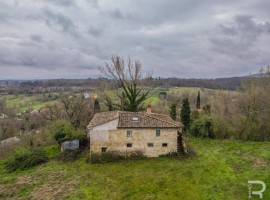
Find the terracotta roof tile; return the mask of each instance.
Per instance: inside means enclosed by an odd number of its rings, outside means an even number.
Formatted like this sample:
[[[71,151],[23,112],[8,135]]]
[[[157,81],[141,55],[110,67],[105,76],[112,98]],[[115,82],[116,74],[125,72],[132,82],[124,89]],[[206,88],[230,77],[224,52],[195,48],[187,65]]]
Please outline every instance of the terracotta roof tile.
[[[90,122],[88,126],[86,127],[89,129],[94,128],[92,127],[98,126],[113,120],[118,118],[119,116],[119,112],[117,111],[107,111],[109,112],[104,112],[96,113],[93,118]]]
[[[136,112],[115,111],[112,111],[108,112],[103,112],[95,114],[95,115],[88,126],[89,130],[90,129],[94,127],[108,122],[118,118],[119,119],[118,124],[118,128],[179,128],[183,126],[181,122],[177,122],[171,119],[169,116],[156,113]]]

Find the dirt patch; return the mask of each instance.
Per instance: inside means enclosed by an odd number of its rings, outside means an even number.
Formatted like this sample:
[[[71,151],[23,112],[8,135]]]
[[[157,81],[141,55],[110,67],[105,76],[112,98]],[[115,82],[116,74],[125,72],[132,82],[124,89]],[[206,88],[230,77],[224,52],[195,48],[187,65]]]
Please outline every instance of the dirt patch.
[[[14,186],[8,187],[0,185],[0,199],[16,199],[15,196],[16,196],[17,188]]]
[[[265,160],[261,158],[256,158],[254,159],[253,160],[253,166],[254,168],[267,167],[269,166],[269,163]]]
[[[27,176],[19,176],[14,183],[11,183],[4,186],[2,185],[0,185],[0,199],[17,199],[16,197],[19,190],[24,187],[29,185],[30,186],[36,183],[37,181],[33,178],[35,177]]]
[[[74,181],[66,182],[61,182],[63,181],[55,183],[48,185],[47,183],[43,185],[39,188],[31,192],[31,196],[33,199],[42,200],[43,200],[62,199],[65,195],[66,196],[75,188],[76,184]]]
[[[32,176],[20,176],[22,177],[18,177],[15,184],[22,185],[29,184],[33,184],[37,183],[37,179],[36,181],[35,178]]]

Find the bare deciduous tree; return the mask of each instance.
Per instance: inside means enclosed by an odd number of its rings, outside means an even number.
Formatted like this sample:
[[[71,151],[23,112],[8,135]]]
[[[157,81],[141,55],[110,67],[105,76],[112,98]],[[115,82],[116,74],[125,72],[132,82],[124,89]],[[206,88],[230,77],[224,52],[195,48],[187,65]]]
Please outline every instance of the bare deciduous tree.
[[[47,105],[40,110],[40,112],[45,119],[50,121],[54,121],[58,119],[60,119],[64,116],[63,115],[62,109],[59,103],[52,103],[54,104]]]
[[[78,96],[72,95],[74,96],[66,95],[62,95],[61,100],[60,98],[60,103],[67,116],[68,119],[71,123],[75,129],[77,129],[82,126],[86,126],[89,122],[90,121],[92,116],[93,116],[93,106],[82,96]]]
[[[104,66],[99,68],[102,73],[109,78],[115,80],[116,84],[114,88],[114,93],[117,97],[119,102],[116,105],[122,110],[135,112],[141,110],[144,105],[143,101],[144,102],[148,97],[150,90],[147,85],[151,79],[151,74],[144,75],[142,72],[141,63],[138,61],[133,62],[128,58],[126,63],[121,57],[117,56],[112,56],[111,61]],[[108,98],[108,95],[103,95],[105,98],[105,100],[110,107],[112,102],[111,98]]]

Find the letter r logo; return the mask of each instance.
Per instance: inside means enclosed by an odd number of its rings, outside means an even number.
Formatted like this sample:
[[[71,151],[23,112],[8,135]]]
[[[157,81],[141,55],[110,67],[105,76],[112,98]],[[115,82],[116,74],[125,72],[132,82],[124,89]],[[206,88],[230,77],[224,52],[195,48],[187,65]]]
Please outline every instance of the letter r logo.
[[[247,184],[258,184],[262,185],[262,189],[259,191],[252,191],[251,193],[254,195],[259,195],[261,199],[263,198],[263,194],[262,194],[266,189],[266,184],[264,182],[257,180],[251,180],[247,182],[249,183]]]

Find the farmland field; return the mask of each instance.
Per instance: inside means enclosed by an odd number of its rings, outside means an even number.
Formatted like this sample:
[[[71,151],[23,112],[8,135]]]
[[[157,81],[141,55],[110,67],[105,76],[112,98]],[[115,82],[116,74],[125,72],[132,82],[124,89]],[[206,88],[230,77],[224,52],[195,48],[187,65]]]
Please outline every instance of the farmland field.
[[[0,199],[7,199],[106,199],[197,199],[201,200],[208,199],[248,199],[248,180],[260,180],[265,182],[268,187],[270,186],[270,142],[245,142],[226,140],[222,141],[218,140],[187,138],[188,144],[193,146],[198,156],[180,160],[171,158],[156,158],[138,161],[111,163],[100,165],[91,165],[86,163],[87,152],[78,160],[74,162],[65,162],[54,160],[40,166],[24,171],[18,171],[11,173],[7,173],[4,167],[4,161],[0,161],[0,172],[1,176],[0,185]],[[264,199],[270,199],[270,189],[268,188],[264,193]],[[52,155],[56,153],[56,147],[48,147],[47,150]],[[252,199],[259,199],[255,195]]]
[[[4,95],[0,96],[0,100],[4,100],[9,108],[13,108],[17,110],[19,112],[25,111],[31,109],[39,109],[42,107],[55,101],[55,98],[48,98],[49,94],[34,94],[32,95]],[[52,96],[58,95],[56,94],[50,94]]]
[[[154,88],[151,90],[149,98],[145,101],[145,105],[150,104],[154,107],[154,112],[156,107],[160,107],[159,104],[164,104],[165,109],[156,109],[157,112],[161,112],[168,115],[168,111],[170,103],[165,99],[160,98],[159,95],[160,92],[165,92],[169,95],[177,98],[182,95],[186,95],[190,97],[191,102],[195,102],[194,101],[199,90],[201,92],[202,100],[203,100],[205,95],[210,96],[219,93],[223,93],[230,92],[233,94],[238,94],[238,92],[232,91],[220,90],[208,89],[196,87],[173,87],[169,88]],[[45,94],[38,94],[26,95],[22,94],[18,95],[0,95],[0,100],[5,101],[8,107],[14,109],[18,112],[26,111],[32,109],[34,110],[39,109],[44,106],[53,103],[59,97],[59,93],[47,93]],[[107,93],[112,97],[113,101],[116,102],[116,96],[111,92]],[[107,109],[103,102],[101,101],[102,111]],[[76,95],[80,95],[83,93],[76,93]]]

